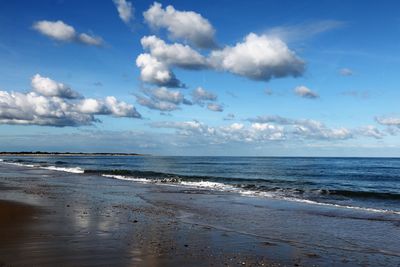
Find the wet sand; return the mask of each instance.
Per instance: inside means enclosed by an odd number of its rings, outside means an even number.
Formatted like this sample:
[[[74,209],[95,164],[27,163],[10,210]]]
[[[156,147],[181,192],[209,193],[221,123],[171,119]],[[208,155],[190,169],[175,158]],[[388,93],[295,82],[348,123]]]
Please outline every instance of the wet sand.
[[[206,266],[349,266],[376,265],[397,266],[400,261],[400,241],[396,237],[400,236],[400,219],[396,217],[324,209],[274,200],[250,198],[227,193],[149,184],[140,184],[90,175],[81,175],[0,164],[0,266]]]

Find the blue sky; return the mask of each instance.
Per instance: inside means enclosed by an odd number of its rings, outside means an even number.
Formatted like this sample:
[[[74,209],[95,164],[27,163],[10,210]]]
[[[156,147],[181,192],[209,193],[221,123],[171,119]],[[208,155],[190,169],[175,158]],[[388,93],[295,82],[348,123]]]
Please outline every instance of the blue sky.
[[[400,123],[398,77],[400,29],[399,3],[394,1],[190,1],[57,1],[0,1],[0,150],[94,151],[135,152],[163,155],[240,155],[271,156],[400,156]]]

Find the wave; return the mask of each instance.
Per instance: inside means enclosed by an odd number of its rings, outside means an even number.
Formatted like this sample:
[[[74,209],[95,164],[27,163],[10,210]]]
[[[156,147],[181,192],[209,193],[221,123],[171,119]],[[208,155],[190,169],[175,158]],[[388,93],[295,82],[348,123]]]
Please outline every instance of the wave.
[[[83,174],[84,172],[84,170],[79,167],[63,167],[49,166],[47,167],[40,167],[41,169],[45,169],[49,170],[58,171],[66,172],[79,174]]]
[[[35,168],[44,169],[46,170],[59,171],[71,173],[82,174],[84,173],[84,170],[82,168],[78,167],[65,167],[49,166],[37,165],[39,164],[21,163],[27,161],[20,161],[22,160],[14,161],[6,161],[2,160],[1,162],[7,164],[24,167]]]
[[[297,181],[282,179],[262,179],[234,178],[210,176],[202,176],[180,175],[175,174],[151,171],[127,170],[123,169],[115,170],[83,169],[79,167],[51,166],[46,166],[31,162],[20,160],[10,161],[0,159],[0,162],[19,166],[28,167],[79,174],[94,174],[109,178],[149,184],[163,184],[173,186],[179,186],[225,192],[232,192],[240,194],[244,196],[259,197],[266,197],[310,204],[357,210],[371,212],[400,214],[400,211],[353,206],[333,203],[329,196],[335,196],[344,197],[348,199],[353,199],[357,198],[364,199],[400,200],[400,194],[389,192],[383,192],[321,189],[317,188],[318,184],[307,181]],[[63,165],[68,164],[60,161],[57,165]]]
[[[227,192],[234,192],[244,196],[257,197],[264,197],[277,199],[314,205],[330,207],[335,208],[339,208],[356,210],[360,211],[378,213],[386,213],[400,215],[400,211],[391,210],[387,209],[382,209],[345,205],[322,202],[307,199],[292,197],[286,197],[281,194],[275,194],[272,192],[254,191],[248,190],[244,190],[240,188],[222,183],[213,182],[205,181],[200,181],[194,182],[188,181],[186,182],[184,181],[179,183],[168,183],[168,185],[173,186],[186,186],[190,188],[213,190]],[[131,181],[149,184],[150,183],[166,183],[165,181],[161,182],[156,180],[152,180],[144,178],[127,177],[127,176],[118,175],[102,174],[103,177],[111,178],[128,181]]]
[[[321,189],[323,190],[319,190],[321,195],[335,195],[348,197],[355,198],[368,198],[381,199],[396,200],[400,200],[400,194],[396,193],[388,192],[384,192],[366,191],[362,191],[342,190],[333,190]]]
[[[195,181],[204,180],[202,181],[218,182],[222,182],[231,184],[233,183],[250,185],[250,183],[259,186],[266,183],[273,184],[277,184],[310,185],[317,185],[310,181],[299,180],[277,179],[244,178],[232,177],[205,176],[193,175],[188,175],[174,174],[162,172],[148,171],[131,170],[123,169],[107,170],[91,169],[85,169],[84,173],[91,174],[99,174],[116,175],[130,177],[139,177],[167,183],[170,182]]]

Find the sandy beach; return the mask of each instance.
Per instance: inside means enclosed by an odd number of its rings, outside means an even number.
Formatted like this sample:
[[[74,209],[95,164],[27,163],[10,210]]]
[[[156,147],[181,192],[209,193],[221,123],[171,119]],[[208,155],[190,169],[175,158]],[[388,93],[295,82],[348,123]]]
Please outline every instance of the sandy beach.
[[[254,198],[229,193],[174,186],[135,183],[85,174],[83,175],[0,164],[0,190],[1,194],[0,209],[0,266],[212,266],[347,266],[376,265],[398,266],[400,255],[399,247],[400,221],[396,216],[330,209],[279,200]],[[379,239],[380,243],[372,242]]]

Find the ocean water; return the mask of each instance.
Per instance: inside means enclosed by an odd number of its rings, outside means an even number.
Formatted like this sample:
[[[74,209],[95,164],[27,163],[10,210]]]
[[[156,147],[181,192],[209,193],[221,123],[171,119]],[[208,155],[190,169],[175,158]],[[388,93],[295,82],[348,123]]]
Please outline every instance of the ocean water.
[[[313,205],[333,206],[339,208],[361,210],[366,212],[400,214],[400,159],[394,158],[331,158],[267,157],[167,157],[145,156],[85,156],[17,157],[5,156],[0,159],[0,164],[22,165],[27,167],[69,172],[79,175],[98,175],[100,179],[112,179],[131,180],[133,186],[137,183],[150,183],[229,192],[253,197],[282,199],[307,203]]]

